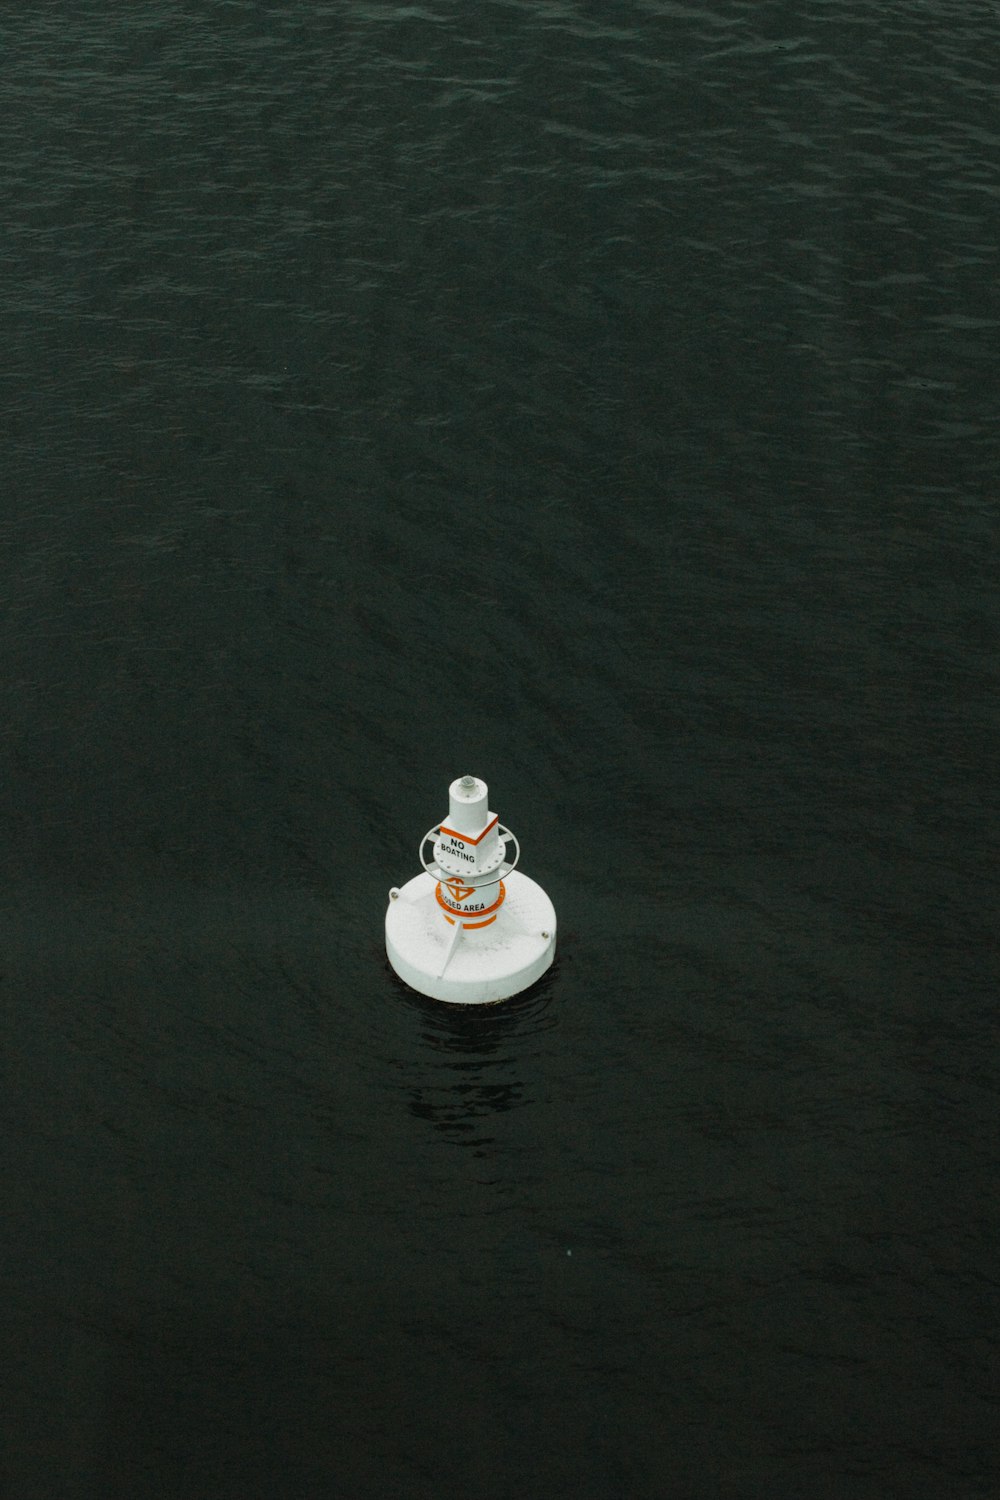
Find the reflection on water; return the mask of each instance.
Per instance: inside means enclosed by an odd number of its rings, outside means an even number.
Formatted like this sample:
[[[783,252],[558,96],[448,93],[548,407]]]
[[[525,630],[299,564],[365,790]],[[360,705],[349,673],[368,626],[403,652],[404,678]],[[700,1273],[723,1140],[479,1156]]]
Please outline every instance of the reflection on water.
[[[490,1006],[450,1006],[422,997],[396,979],[397,990],[419,1021],[418,1048],[424,1067],[423,1082],[409,1091],[408,1110],[457,1142],[479,1149],[490,1143],[482,1134],[483,1122],[492,1116],[533,1102],[532,1080],[528,1073],[525,1044],[528,1039],[557,1025],[558,1007],[553,1003],[558,962],[535,985],[512,999]]]

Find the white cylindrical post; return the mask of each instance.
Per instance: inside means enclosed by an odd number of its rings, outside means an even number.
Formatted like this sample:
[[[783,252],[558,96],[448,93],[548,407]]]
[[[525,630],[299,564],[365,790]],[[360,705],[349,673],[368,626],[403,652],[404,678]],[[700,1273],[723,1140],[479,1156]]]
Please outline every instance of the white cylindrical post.
[[[434,856],[439,866],[447,875],[466,876],[484,876],[498,869],[503,863],[505,848],[498,834],[498,815],[488,810],[488,788],[481,779],[468,775],[453,781],[449,789],[449,814],[447,823],[441,823],[435,842]]]
[[[488,818],[488,789],[486,783],[472,775],[465,775],[452,782],[449,791],[449,823],[460,832],[474,835],[480,833],[486,825]]]

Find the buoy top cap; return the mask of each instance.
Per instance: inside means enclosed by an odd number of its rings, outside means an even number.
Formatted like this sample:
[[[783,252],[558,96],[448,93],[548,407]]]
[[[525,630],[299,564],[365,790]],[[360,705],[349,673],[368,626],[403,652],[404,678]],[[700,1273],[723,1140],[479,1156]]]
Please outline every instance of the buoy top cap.
[[[449,790],[451,797],[464,802],[485,801],[488,795],[488,789],[485,782],[472,775],[464,775],[453,782]]]

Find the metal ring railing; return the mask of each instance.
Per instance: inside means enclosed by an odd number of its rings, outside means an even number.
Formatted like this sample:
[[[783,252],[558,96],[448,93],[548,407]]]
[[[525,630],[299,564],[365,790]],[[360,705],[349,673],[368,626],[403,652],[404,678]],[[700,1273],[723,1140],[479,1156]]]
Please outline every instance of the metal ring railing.
[[[495,883],[509,875],[518,863],[520,855],[520,845],[515,835],[503,825],[498,825],[498,838],[506,845],[508,841],[514,842],[515,850],[514,858],[510,861],[502,859],[500,865],[480,874],[471,874],[446,870],[435,863],[426,861],[423,856],[423,850],[428,841],[436,839],[442,825],[434,825],[419,843],[418,857],[423,868],[435,881],[453,879],[459,874],[468,885],[475,887],[481,885]]]

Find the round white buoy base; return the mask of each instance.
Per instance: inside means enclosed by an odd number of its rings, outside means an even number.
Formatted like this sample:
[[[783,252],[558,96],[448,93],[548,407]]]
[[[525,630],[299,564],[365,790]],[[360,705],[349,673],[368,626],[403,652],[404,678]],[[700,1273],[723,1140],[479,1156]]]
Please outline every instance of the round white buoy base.
[[[556,922],[553,904],[540,886],[516,870],[504,877],[506,897],[495,922],[485,928],[469,929],[447,923],[436,898],[436,882],[426,872],[415,877],[400,889],[392,889],[386,916],[386,950],[392,968],[405,983],[424,996],[455,1004],[488,1004],[507,999],[529,987],[550,967],[555,954]]]

